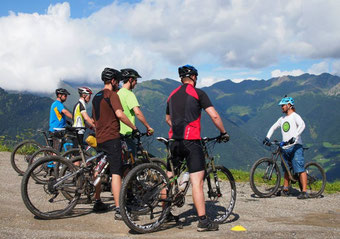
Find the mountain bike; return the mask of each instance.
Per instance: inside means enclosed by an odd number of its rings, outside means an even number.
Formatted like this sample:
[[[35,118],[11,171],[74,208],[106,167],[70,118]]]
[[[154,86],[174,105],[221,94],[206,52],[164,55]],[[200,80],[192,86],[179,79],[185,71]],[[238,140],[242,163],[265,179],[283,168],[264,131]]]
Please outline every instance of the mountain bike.
[[[157,139],[165,144],[168,155],[167,159],[169,162],[173,176],[168,178],[166,172],[160,167],[154,164],[147,163],[137,166],[130,171],[123,182],[120,197],[120,208],[122,217],[126,225],[132,230],[139,233],[148,233],[158,230],[166,220],[172,208],[177,207],[182,207],[185,203],[185,197],[190,185],[188,182],[183,186],[179,184],[179,180],[188,171],[185,158],[178,167],[174,167],[169,148],[170,140],[159,136]],[[203,138],[201,141],[206,161],[204,179],[207,183],[203,190],[206,190],[206,208],[207,216],[214,219],[215,222],[221,223],[225,222],[232,212],[236,201],[236,188],[235,181],[231,172],[223,166],[219,166],[215,165],[214,158],[209,155],[208,151],[217,142],[221,142],[220,136],[213,138]]]
[[[288,165],[282,155],[282,148],[279,141],[275,140],[272,142],[268,142],[268,146],[271,147],[271,158],[262,158],[256,161],[252,167],[250,171],[250,185],[253,191],[257,196],[262,197],[270,197],[278,192],[279,187],[281,182],[281,173],[277,161],[280,160],[285,168],[289,176],[289,178],[292,184],[298,182],[300,190],[302,191],[302,185],[299,179],[299,175],[294,173],[292,166],[289,161]],[[305,170],[307,174],[307,192],[311,198],[319,197],[323,192],[325,188],[326,182],[326,176],[324,170],[321,165],[315,162],[307,162],[305,165]],[[289,143],[285,141],[284,145],[288,145]],[[306,150],[309,148],[304,148],[302,149]]]
[[[33,163],[26,172],[22,180],[21,189],[21,194],[25,205],[31,213],[40,218],[47,219],[52,219],[59,218],[66,215],[71,212],[74,207],[79,203],[81,196],[90,203],[95,190],[95,183],[101,183],[103,191],[111,191],[111,176],[109,173],[108,162],[105,163],[98,173],[97,178],[94,177],[94,170],[98,162],[104,157],[106,157],[106,152],[98,150],[97,154],[91,157],[87,157],[83,149],[79,132],[85,128],[69,128],[76,132],[78,143],[78,150],[80,156],[75,157],[71,160],[57,155],[43,157]],[[130,168],[131,166],[127,164],[123,167]],[[41,174],[41,167],[45,169]],[[79,166],[74,163],[81,162]],[[94,179],[100,179],[96,182]]]
[[[32,154],[41,148],[49,146],[51,142],[51,139],[46,132],[42,130],[38,130],[38,132],[42,134],[45,142],[44,146],[34,140],[25,140],[16,145],[11,153],[10,161],[13,168],[20,176],[22,176],[26,170]]]
[[[42,134],[44,139],[45,144],[43,145],[34,140],[26,140],[21,142],[17,145],[15,147],[11,154],[11,164],[14,169],[21,177],[27,169],[32,163],[36,158],[40,158],[41,156],[54,155],[60,155],[61,152],[65,152],[69,150],[69,149],[73,147],[73,143],[68,142],[69,138],[76,137],[69,134],[71,132],[67,132],[65,128],[60,128],[57,135],[51,135],[45,131],[41,130],[37,131]],[[56,139],[60,141],[59,149],[52,148],[53,143],[53,139]],[[73,154],[69,151],[65,156]],[[77,149],[71,151],[74,153]]]

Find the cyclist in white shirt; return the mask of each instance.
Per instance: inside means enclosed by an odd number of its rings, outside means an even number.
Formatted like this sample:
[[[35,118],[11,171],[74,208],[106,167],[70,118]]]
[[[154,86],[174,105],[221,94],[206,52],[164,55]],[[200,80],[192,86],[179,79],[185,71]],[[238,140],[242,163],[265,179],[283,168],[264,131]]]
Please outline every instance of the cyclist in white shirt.
[[[285,96],[279,103],[282,109],[282,111],[285,115],[279,118],[272,126],[269,130],[265,139],[262,143],[267,144],[270,138],[274,132],[277,128],[281,128],[282,138],[282,144],[283,157],[287,164],[292,166],[295,173],[299,174],[299,178],[302,185],[302,192],[298,195],[298,199],[308,199],[307,188],[307,175],[305,171],[304,164],[305,164],[304,159],[303,149],[301,135],[305,128],[305,124],[303,120],[300,115],[295,112],[294,99],[290,97]],[[281,192],[282,196],[289,196],[289,177],[284,166],[282,166],[284,173],[284,182],[283,189]],[[283,142],[289,142],[289,144],[284,146]]]

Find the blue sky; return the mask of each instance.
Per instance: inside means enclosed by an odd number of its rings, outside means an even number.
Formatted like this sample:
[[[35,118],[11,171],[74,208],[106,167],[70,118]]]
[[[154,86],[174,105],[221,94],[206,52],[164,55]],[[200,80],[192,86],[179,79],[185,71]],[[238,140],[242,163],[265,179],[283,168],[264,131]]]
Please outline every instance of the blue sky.
[[[20,1],[2,0],[0,11],[0,88],[36,91],[52,91],[60,80],[87,82],[98,82],[100,73],[104,67],[108,66],[119,69],[129,67],[135,69],[143,76],[143,80],[169,78],[178,79],[177,70],[179,65],[192,64],[199,70],[199,86],[206,86],[222,80],[229,79],[238,82],[247,79],[257,80],[286,75],[299,75],[304,73],[319,74],[326,72],[340,76],[340,1],[296,0],[279,1],[263,0],[258,1],[246,0],[152,0],[130,1],[94,0],[90,1],[82,0],[59,1],[43,0]]]

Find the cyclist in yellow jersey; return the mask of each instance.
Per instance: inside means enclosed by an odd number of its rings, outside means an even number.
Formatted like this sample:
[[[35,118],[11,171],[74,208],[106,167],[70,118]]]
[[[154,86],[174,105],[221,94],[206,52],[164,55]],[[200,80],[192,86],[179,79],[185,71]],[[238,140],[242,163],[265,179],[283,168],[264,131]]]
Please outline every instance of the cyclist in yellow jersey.
[[[152,135],[154,131],[150,126],[144,116],[142,112],[138,101],[135,95],[132,91],[137,83],[137,79],[142,77],[133,69],[127,68],[121,70],[122,77],[123,83],[123,87],[117,92],[124,110],[124,112],[131,122],[135,125],[135,117],[137,117],[140,122],[145,126],[147,131],[149,135]],[[132,134],[132,129],[126,125],[120,120],[120,134],[124,135],[128,135]],[[136,152],[136,146],[132,139],[127,139],[126,141],[134,156],[135,156]]]
[[[74,105],[73,114],[73,127],[86,127],[86,123],[87,123],[91,130],[95,128],[94,121],[87,113],[86,108],[86,104],[91,100],[91,96],[94,92],[88,87],[81,87],[77,89],[80,96],[79,100],[75,106]]]

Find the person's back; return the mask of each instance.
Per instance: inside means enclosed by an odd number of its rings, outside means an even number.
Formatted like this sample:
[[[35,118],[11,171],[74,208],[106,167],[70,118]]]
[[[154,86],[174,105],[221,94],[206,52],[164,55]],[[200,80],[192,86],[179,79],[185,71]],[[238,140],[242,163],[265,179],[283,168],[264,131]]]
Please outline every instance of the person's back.
[[[100,143],[110,140],[119,138],[120,124],[119,120],[115,114],[114,109],[120,109],[121,105],[117,93],[111,90],[103,89],[97,93],[94,97],[92,101],[93,106],[92,110],[92,114],[95,121],[96,133],[97,142]]]
[[[172,126],[169,132],[169,138],[175,139],[198,140],[202,138],[200,134],[201,130],[201,110],[212,106],[211,102],[207,96],[202,90],[194,88],[191,84],[183,84],[183,85],[174,90],[170,95],[168,99],[168,112],[172,121]]]

